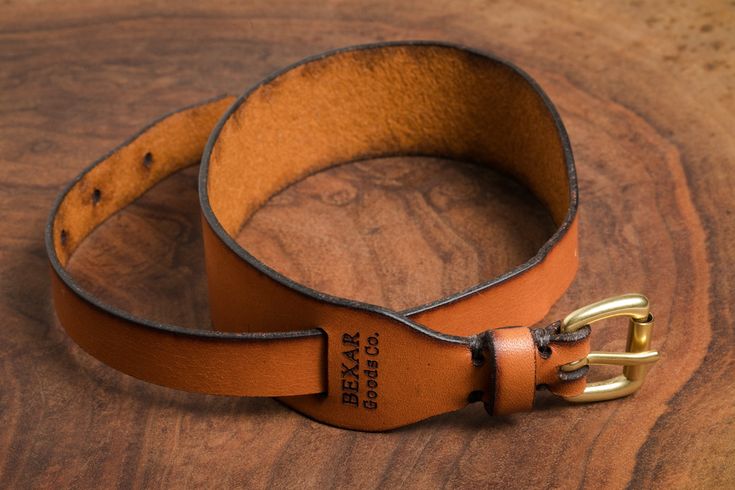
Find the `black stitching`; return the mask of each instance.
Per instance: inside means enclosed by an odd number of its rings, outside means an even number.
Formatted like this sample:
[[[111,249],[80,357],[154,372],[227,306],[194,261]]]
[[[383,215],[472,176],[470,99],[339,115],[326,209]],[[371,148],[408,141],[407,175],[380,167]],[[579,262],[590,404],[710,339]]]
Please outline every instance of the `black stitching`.
[[[551,334],[551,342],[576,342],[581,340],[587,337],[591,333],[591,329],[589,325],[586,325],[575,331],[571,332],[559,332]]]
[[[581,378],[587,375],[589,370],[589,365],[570,371],[565,371],[559,370],[558,375],[559,379],[563,381],[573,381]]]
[[[592,333],[589,324],[573,332],[560,332],[561,321],[557,321],[547,326],[540,328],[532,329],[532,333],[535,343],[540,354],[543,359],[548,359],[553,353],[551,344],[555,342],[576,342],[582,340]],[[590,366],[584,366],[576,370],[567,372],[559,370],[558,375],[559,379],[563,381],[571,381],[579,379],[587,375]]]
[[[538,347],[545,346],[555,342],[577,342],[587,337],[591,332],[589,325],[587,325],[573,332],[560,332],[561,321],[557,321],[545,327],[532,329],[532,333],[534,340]]]
[[[546,327],[534,329],[531,330],[532,336],[540,354],[543,359],[548,359],[552,353],[550,346],[552,332],[555,332],[560,324],[560,322],[556,322]]]

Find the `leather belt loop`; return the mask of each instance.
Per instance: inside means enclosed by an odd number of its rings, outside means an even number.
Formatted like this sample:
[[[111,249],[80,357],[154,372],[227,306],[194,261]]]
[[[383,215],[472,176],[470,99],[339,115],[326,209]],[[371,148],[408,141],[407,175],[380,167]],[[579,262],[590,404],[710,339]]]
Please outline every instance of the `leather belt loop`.
[[[506,415],[511,413],[532,410],[535,395],[536,381],[536,346],[530,329],[525,327],[511,327],[498,329],[492,332],[492,337],[495,367],[493,415]]]

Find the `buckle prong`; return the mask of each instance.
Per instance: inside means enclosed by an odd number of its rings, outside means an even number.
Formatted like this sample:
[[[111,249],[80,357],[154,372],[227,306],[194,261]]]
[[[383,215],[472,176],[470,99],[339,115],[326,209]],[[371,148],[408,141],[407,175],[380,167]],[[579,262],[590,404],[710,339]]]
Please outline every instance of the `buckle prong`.
[[[660,357],[658,351],[650,350],[651,334],[654,323],[647,298],[639,294],[625,294],[600,301],[574,311],[563,320],[560,328],[561,332],[572,332],[598,321],[614,317],[624,316],[629,317],[628,335],[625,352],[590,352],[586,358],[561,366],[561,370],[567,372],[575,370],[587,365],[610,365],[623,366],[623,375],[605,380],[588,384],[582,394],[564,398],[572,402],[587,402],[608,400],[625,396],[635,392],[642,384],[650,364],[655,363]]]

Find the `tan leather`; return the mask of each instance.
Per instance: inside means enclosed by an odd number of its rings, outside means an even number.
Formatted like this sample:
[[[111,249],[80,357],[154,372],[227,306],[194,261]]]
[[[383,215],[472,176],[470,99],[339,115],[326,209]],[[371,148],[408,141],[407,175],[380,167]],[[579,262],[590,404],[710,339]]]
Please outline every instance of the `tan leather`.
[[[308,416],[336,426],[364,430],[385,430],[458,409],[473,401],[486,400],[499,415],[530,408],[538,384],[565,395],[582,392],[586,379],[561,380],[558,366],[584,357],[589,350],[588,337],[553,339],[550,356],[541,355],[529,328],[502,329],[489,336],[484,331],[512,325],[531,325],[540,320],[573,279],[577,266],[577,186],[570,146],[556,111],[537,85],[519,69],[479,52],[440,43],[391,43],[344,49],[307,59],[259,83],[237,100],[227,96],[182,110],[161,119],[88,168],[62,193],[51,215],[46,237],[53,278],[54,301],[61,324],[82,348],[105,363],[137,378],[183,390],[230,395],[274,396]],[[510,174],[529,187],[548,208],[559,228],[533,259],[502,276],[442,300],[401,312],[329,296],[289,280],[242,249],[232,238],[248,218],[275,193],[310,174],[351,160],[418,153],[490,165]],[[79,243],[99,224],[171,173],[201,160],[200,197],[212,320],[216,331],[192,330],[145,321],[103,304],[79,287],[64,268]]]
[[[525,327],[513,327],[494,330],[492,334],[493,342],[493,350],[496,369],[494,407],[493,414],[498,415],[505,415],[515,412],[532,410],[536,383],[536,346],[530,330]]]

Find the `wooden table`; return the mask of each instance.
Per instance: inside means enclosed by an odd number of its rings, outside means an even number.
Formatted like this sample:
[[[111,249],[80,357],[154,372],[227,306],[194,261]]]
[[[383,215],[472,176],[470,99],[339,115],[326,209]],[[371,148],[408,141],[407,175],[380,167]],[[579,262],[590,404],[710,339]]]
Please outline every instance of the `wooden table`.
[[[398,487],[657,487],[722,488],[735,486],[734,212],[735,167],[735,5],[731,2],[437,2],[324,2],[318,7],[274,0],[253,5],[212,5],[178,2],[176,7],[99,2],[11,2],[0,5],[0,292],[0,487]],[[560,109],[574,145],[582,194],[581,269],[573,287],[548,316],[551,320],[600,297],[627,291],[645,291],[657,315],[654,345],[664,353],[639,394],[614,402],[574,407],[540,394],[536,412],[489,419],[480,405],[385,434],[365,434],[335,429],[307,420],[270,399],[238,399],[181,393],[144,383],[111,370],[84,353],[67,338],[53,316],[42,235],[48,211],[60,187],[88,164],[155,116],[222,92],[238,93],[273,70],[318,51],[354,43],[407,38],[445,39],[487,50],[517,63],[537,78]],[[344,166],[310,178],[277,197],[255,216],[238,239],[268,263],[307,284],[345,296],[401,308],[490,277],[527,257],[545,236],[545,215],[518,208],[519,200],[502,178],[475,167],[438,161],[404,159]],[[146,316],[193,327],[209,326],[199,237],[194,169],[176,175],[95,232],[73,260],[72,269],[84,284],[109,302]],[[374,234],[391,228],[407,230],[399,239],[415,243],[416,254],[392,258],[390,234]],[[620,349],[622,330],[612,325],[595,330],[596,348]]]

